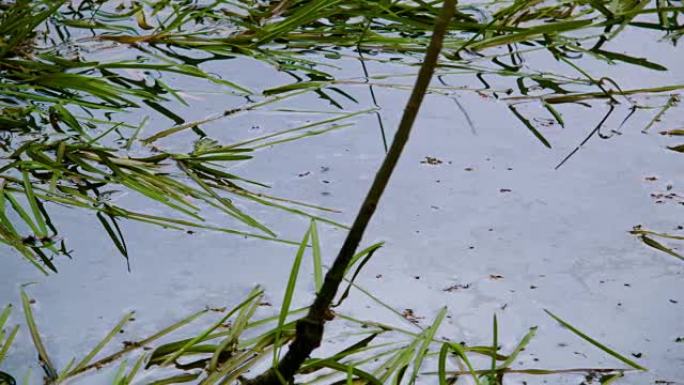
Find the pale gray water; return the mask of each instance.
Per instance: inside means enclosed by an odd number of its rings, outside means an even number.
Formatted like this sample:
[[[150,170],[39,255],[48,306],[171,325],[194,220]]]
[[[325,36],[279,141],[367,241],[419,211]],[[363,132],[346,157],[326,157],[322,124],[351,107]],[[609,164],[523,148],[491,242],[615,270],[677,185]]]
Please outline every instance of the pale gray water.
[[[399,311],[410,308],[427,323],[442,305],[448,305],[450,317],[439,334],[473,344],[490,344],[492,314],[498,314],[504,351],[510,351],[530,326],[539,325],[539,335],[521,356],[519,368],[623,367],[623,365],[560,327],[542,311],[551,310],[604,343],[651,369],[645,374],[631,374],[619,384],[684,383],[684,344],[674,340],[684,336],[684,263],[647,247],[627,232],[635,225],[681,235],[684,185],[682,155],[664,148],[678,141],[657,134],[664,129],[684,127],[684,113],[681,105],[670,110],[646,135],[640,132],[658,110],[641,110],[610,140],[594,138],[558,171],[553,167],[587,135],[608,108],[604,101],[594,101],[591,108],[560,105],[566,124],[539,128],[554,146],[547,150],[511,114],[504,103],[471,92],[459,92],[456,97],[474,120],[475,135],[452,99],[434,94],[427,98],[408,146],[364,242],[386,241],[357,282]],[[94,216],[54,206],[53,212],[74,251],[74,260],[59,262],[60,273],[46,278],[5,248],[0,273],[0,305],[9,302],[19,305],[19,285],[36,281],[29,289],[48,348],[60,368],[76,354],[83,355],[127,309],[139,311],[135,321],[122,339],[135,339],[207,305],[220,306],[238,303],[256,283],[266,286],[269,301],[278,307],[294,252],[294,247],[202,231],[190,235],[125,221],[124,231],[132,257],[132,273],[101,230]],[[374,114],[356,119],[356,126],[258,151],[255,157],[232,170],[270,185],[274,194],[343,210],[334,219],[349,224],[385,152]],[[626,35],[612,46],[629,41],[631,50],[667,66],[671,71],[659,73],[628,65],[591,65],[593,75],[608,74],[625,89],[684,83],[683,51],[640,31]],[[324,116],[277,112],[276,107],[335,110],[324,101],[308,94],[264,110],[220,120],[202,127],[210,137],[226,142],[274,131]],[[240,79],[241,83],[257,90],[291,82],[292,79],[248,58],[207,65],[206,70]],[[191,121],[242,103],[243,99],[202,92],[215,90],[190,81],[187,93],[196,97],[191,106],[173,110]],[[299,240],[309,224],[306,219],[252,205],[244,207],[287,239]],[[388,137],[395,131],[408,92],[376,86],[375,90]],[[32,366],[36,384],[40,371],[25,327],[3,369],[20,377]],[[346,313],[393,323],[403,322],[355,290],[345,306]],[[320,225],[326,259],[330,261],[345,234],[341,230]],[[344,102],[349,111],[372,107],[367,86],[342,86],[360,102]],[[362,76],[359,62],[352,58],[334,61],[340,78]],[[163,148],[185,149],[195,135],[189,131],[158,142]],[[312,299],[312,282],[309,275],[299,286],[295,305],[305,305]],[[370,63],[370,74],[408,72],[407,67]],[[681,198],[657,204],[650,194],[664,192],[669,184]],[[551,118],[537,103],[519,107],[528,117]],[[543,54],[529,55],[526,59],[573,74]],[[448,84],[479,86],[472,76],[447,76]],[[620,104],[606,127],[616,128],[629,110]],[[544,378],[550,383],[580,384],[582,375]],[[148,129],[169,127],[169,120],[154,115]],[[662,94],[638,101],[656,106],[664,103],[668,97]],[[104,384],[112,377],[106,374],[78,382]],[[488,79],[493,86],[515,87],[512,80]],[[115,198],[146,209],[134,196],[126,195]],[[543,381],[510,376],[508,384]],[[231,224],[218,214],[208,213],[212,223]],[[428,156],[443,161],[436,165],[423,163]],[[443,289],[460,284],[469,287],[450,292]],[[18,310],[11,320],[21,322]],[[401,80],[410,85],[412,76]]]

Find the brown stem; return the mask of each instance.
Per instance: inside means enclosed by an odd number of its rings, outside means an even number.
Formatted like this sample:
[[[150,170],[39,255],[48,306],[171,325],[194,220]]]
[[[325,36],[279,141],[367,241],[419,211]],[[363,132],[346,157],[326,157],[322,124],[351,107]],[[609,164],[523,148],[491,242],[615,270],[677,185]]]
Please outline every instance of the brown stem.
[[[405,145],[430,82],[441,50],[443,39],[449,23],[455,12],[456,0],[445,0],[440,14],[436,22],[429,46],[412,92],[404,110],[403,115],[391,146],[379,170],[338,255],[327,273],[322,287],[310,308],[307,316],[297,322],[295,339],[289,347],[288,351],[276,368],[272,368],[253,379],[247,381],[247,385],[282,385],[280,377],[291,384],[295,374],[302,364],[321,343],[324,326],[330,305],[336,295],[350,261],[359,245],[365,230],[372,217]]]

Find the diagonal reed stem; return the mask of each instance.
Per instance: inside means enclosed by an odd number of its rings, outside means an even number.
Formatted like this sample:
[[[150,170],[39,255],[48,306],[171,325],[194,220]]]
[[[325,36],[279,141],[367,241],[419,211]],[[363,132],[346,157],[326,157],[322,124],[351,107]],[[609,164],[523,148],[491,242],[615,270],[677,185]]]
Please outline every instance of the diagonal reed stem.
[[[246,382],[249,385],[280,385],[292,382],[295,374],[302,364],[321,343],[325,323],[329,313],[329,308],[338,291],[348,265],[359,245],[366,228],[373,215],[405,146],[435,69],[449,23],[455,12],[456,0],[445,0],[440,14],[436,22],[431,40],[412,92],[404,110],[402,118],[390,148],[374,179],[373,183],[337,256],[326,276],[322,287],[310,308],[307,316],[297,322],[295,339],[289,347],[288,351],[277,366]]]

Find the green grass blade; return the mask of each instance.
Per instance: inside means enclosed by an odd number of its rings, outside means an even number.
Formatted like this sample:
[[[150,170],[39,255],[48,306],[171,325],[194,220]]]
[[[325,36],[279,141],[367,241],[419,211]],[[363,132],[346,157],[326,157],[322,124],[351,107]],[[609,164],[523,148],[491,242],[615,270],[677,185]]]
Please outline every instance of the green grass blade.
[[[488,384],[496,384],[496,378],[497,374],[496,369],[497,360],[498,342],[498,322],[496,314],[494,314],[493,319],[493,332],[492,353],[490,367],[490,371],[488,375]]]
[[[347,268],[347,272],[359,259],[363,258],[364,259],[360,262],[352,276],[348,281],[348,285],[339,298],[333,307],[339,307],[342,303],[348,296],[352,287],[355,286],[354,282],[356,278],[359,274],[365,265],[372,257],[377,250],[384,245],[384,242],[379,242],[365,249],[353,256]]]
[[[625,376],[624,375],[623,373],[613,373],[601,377],[599,380],[601,385],[609,385],[615,383],[619,379]]]
[[[543,103],[544,107],[554,118],[559,125],[563,128],[565,127],[565,123],[563,119],[562,114],[555,108],[551,105],[547,103]]]
[[[449,346],[463,362],[464,362],[476,385],[480,385],[481,383],[478,375],[467,356],[464,348],[460,344],[456,343],[450,343]]]
[[[622,362],[633,368],[638,370],[647,371],[648,369],[627,358],[604,345],[582,332],[567,322],[563,320],[545,308],[544,310],[547,314],[563,326],[571,331],[583,339],[588,342],[610,355]]]
[[[119,367],[116,372],[113,380],[112,381],[112,385],[126,385],[126,381],[125,372],[127,364],[127,362],[128,361],[124,360],[120,363]]]
[[[262,231],[272,237],[276,237],[275,233],[259,222],[255,219],[244,213],[232,204],[231,200],[222,197],[208,185],[193,171],[191,169],[190,165],[179,160],[178,164],[181,169],[196,183],[219,203],[221,210],[248,225],[256,228]]]
[[[681,260],[684,260],[684,256],[683,256],[671,249],[665,246],[656,240],[645,235],[640,235],[641,240],[647,245],[657,250],[664,252]]]
[[[28,214],[23,208],[13,195],[6,191],[5,196],[14,210],[21,218],[32,231],[37,235],[39,234],[41,230],[34,222]]]
[[[418,376],[419,371],[428,352],[430,346],[438,329],[447,313],[447,308],[443,307],[436,317],[433,323],[423,334],[423,341],[416,355],[413,366],[413,371],[408,385],[414,385]]]
[[[162,379],[153,381],[148,385],[166,385],[184,383],[193,382],[201,375],[201,371],[196,373],[190,373],[180,374],[169,377]]]
[[[148,356],[144,354],[140,356],[140,357],[126,376],[123,384],[120,385],[127,385],[133,382],[133,381],[135,377],[142,367],[143,364],[148,357]]]
[[[282,332],[282,329],[289,314],[289,312],[301,264],[301,260],[308,245],[311,234],[311,227],[308,228],[300,244],[293,262],[289,278],[287,284],[281,309],[279,315],[277,327],[275,333],[275,347],[273,357],[273,366],[276,367],[278,363],[280,354],[279,344]]]
[[[351,365],[347,365],[333,360],[321,360],[316,362],[309,366],[310,370],[311,369],[319,367],[323,368],[324,367],[336,370],[343,373],[347,373],[351,371],[352,374],[360,379],[364,384],[383,385],[381,381],[370,373],[357,368]]]
[[[235,320],[231,326],[229,334],[219,346],[215,350],[209,364],[209,371],[215,371],[217,368],[219,360],[224,352],[228,350],[229,347],[237,347],[239,338],[248,325],[251,318],[259,306],[260,306],[263,295],[263,290],[258,286],[252,290],[248,297],[254,297],[254,300],[247,306],[241,308]]]
[[[134,350],[142,348],[151,343],[188,324],[195,320],[201,316],[207,314],[209,310],[202,310],[192,314],[189,316],[177,322],[140,341],[128,345],[121,350],[84,367],[77,371],[72,371],[69,376],[73,376],[95,368],[101,368],[108,364],[114,362],[122,357],[126,354]]]
[[[68,375],[68,374],[73,367],[75,363],[75,358],[72,358],[62,369],[58,376],[58,377],[55,381],[55,383],[59,383],[63,381]]]
[[[346,113],[329,118],[309,123],[292,128],[279,131],[269,134],[238,142],[232,144],[227,148],[240,148],[247,145],[254,146],[255,143],[264,142],[265,140],[280,136],[321,126],[325,126],[343,120],[349,119],[354,117],[371,113],[377,111],[377,108],[368,108],[370,109],[365,109]],[[271,146],[274,142],[269,142]]]
[[[591,19],[582,20],[563,21],[552,23],[546,23],[536,26],[528,28],[516,33],[510,33],[492,37],[470,45],[469,48],[477,50],[516,43],[529,40],[536,36],[549,33],[554,34],[561,32],[575,30],[585,28],[593,24]]]
[[[15,325],[9,333],[7,337],[4,341],[0,340],[0,365],[3,362],[19,330],[19,325]]]
[[[183,346],[168,357],[161,363],[161,366],[166,366],[170,364],[185,353],[190,348],[203,339],[226,322],[236,312],[253,301],[258,296],[262,294],[259,292],[250,296],[241,303],[232,309],[223,317],[218,321],[198,335],[187,342]]]
[[[35,321],[31,307],[31,301],[25,291],[22,288],[21,293],[22,304],[28,328],[35,347],[38,353],[39,359],[44,369],[49,380],[54,382],[58,377],[58,371],[52,363],[42,340]]]
[[[314,280],[315,292],[318,292],[322,286],[323,282],[323,272],[322,263],[321,250],[316,221],[312,219],[310,227],[310,232],[312,248],[313,262]]]
[[[530,328],[528,332],[519,343],[514,350],[503,363],[499,365],[497,369],[503,369],[508,367],[512,364],[519,354],[521,352],[522,352],[534,337],[536,335],[537,327],[535,326]]]
[[[449,347],[448,343],[443,343],[440,349],[438,361],[438,375],[439,385],[447,385],[446,370],[446,361],[449,351]]]
[[[538,140],[548,148],[551,148],[551,145],[547,139],[536,129],[532,123],[519,112],[516,108],[511,105],[508,107],[513,113],[515,117],[519,119]]]
[[[105,230],[107,234],[118,250],[122,255],[126,261],[130,272],[129,257],[125,240],[116,221],[116,220],[113,216],[109,215],[109,218],[114,226],[114,229],[107,221],[105,216],[102,212],[98,212],[96,216]]]
[[[12,309],[13,308],[11,304],[6,306],[0,314],[0,331],[4,327],[11,313]]]
[[[133,319],[134,312],[130,312],[125,315],[97,345],[75,366],[72,372],[77,372],[81,369],[88,365],[95,356],[123,329],[125,325]]]

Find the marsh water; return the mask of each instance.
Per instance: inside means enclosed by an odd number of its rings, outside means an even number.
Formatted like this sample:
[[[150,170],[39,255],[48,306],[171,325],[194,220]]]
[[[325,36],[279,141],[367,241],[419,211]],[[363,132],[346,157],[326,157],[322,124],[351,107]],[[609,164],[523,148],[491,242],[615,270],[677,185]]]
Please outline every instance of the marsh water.
[[[667,148],[681,143],[658,132],[684,127],[684,109],[676,104],[643,131],[671,97],[670,93],[642,93],[609,103],[605,98],[558,106],[564,127],[535,100],[515,106],[548,140],[552,148],[546,148],[508,108],[521,95],[514,78],[483,74],[483,83],[470,72],[442,67],[433,82],[434,92],[427,96],[404,154],[363,243],[385,242],[357,279],[357,284],[400,313],[411,314],[411,320],[402,319],[357,289],[342,308],[347,314],[411,328],[428,324],[441,306],[448,306],[448,315],[440,335],[479,346],[491,343],[491,316],[498,314],[502,349],[510,350],[530,326],[539,326],[538,335],[518,359],[518,367],[555,369],[592,367],[620,368],[624,365],[561,327],[543,311],[550,310],[605,344],[649,368],[649,372],[628,374],[621,384],[684,384],[684,266],[680,260],[650,247],[629,232],[634,226],[683,235],[684,173],[682,154]],[[296,246],[204,230],[184,232],[126,220],[119,222],[129,251],[130,269],[93,214],[51,204],[52,221],[57,222],[74,259],[59,259],[59,273],[44,276],[5,247],[0,270],[0,300],[18,305],[21,285],[27,284],[42,333],[57,366],[64,367],[73,356],[88,351],[125,311],[136,310],[136,319],[118,340],[134,340],[201,308],[237,304],[257,284],[264,285],[270,306],[259,311],[274,315],[280,303]],[[362,59],[354,49],[342,49],[336,58],[309,53],[340,81],[336,86],[352,98],[335,97],[336,105],[312,92],[201,125],[203,134],[220,142],[237,142],[355,111],[371,110],[347,119],[328,132],[255,150],[253,158],[230,166],[229,171],[270,186],[259,191],[340,211],[317,213],[343,224],[351,223],[392,138],[415,75],[419,57],[366,53]],[[598,77],[608,76],[626,90],[684,84],[684,51],[653,31],[627,31],[609,44],[613,51],[632,53],[668,68],[664,72],[626,63],[606,63],[586,58],[581,67]],[[171,102],[164,106],[188,121],[198,120],[250,102],[217,85],[166,74],[163,79],[181,91],[188,105]],[[240,57],[201,64],[206,72],[234,80],[249,89],[262,90],[291,83],[293,78],[253,58]],[[310,224],[308,218],[243,201],[235,203],[277,233],[279,238],[298,242]],[[22,330],[3,369],[20,377],[31,367],[35,381],[41,376],[29,335]],[[134,124],[148,116],[142,138],[174,125],[173,121],[155,111],[142,108],[121,115]],[[578,75],[544,51],[526,52],[523,68]],[[120,205],[158,215],[167,215],[170,210],[153,206],[136,194],[113,188],[110,199]],[[330,263],[345,235],[344,229],[318,222],[325,263]],[[188,130],[157,140],[154,145],[168,151],[188,151],[199,132]],[[585,374],[565,374],[542,378],[509,375],[506,384],[541,383],[580,384]],[[306,306],[314,296],[310,264],[305,265],[293,306]],[[91,51],[93,59],[118,60],[136,54],[124,45],[113,45]],[[219,211],[203,210],[208,223],[240,228]],[[583,141],[612,108],[612,112],[597,133],[559,167],[555,167]],[[87,377],[73,383],[107,383],[107,376]],[[632,110],[632,103],[652,107]],[[478,65],[493,66],[483,58]],[[676,242],[661,242],[676,249]],[[344,329],[344,321],[332,327]]]

